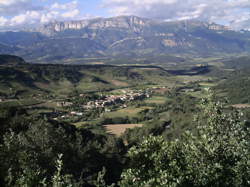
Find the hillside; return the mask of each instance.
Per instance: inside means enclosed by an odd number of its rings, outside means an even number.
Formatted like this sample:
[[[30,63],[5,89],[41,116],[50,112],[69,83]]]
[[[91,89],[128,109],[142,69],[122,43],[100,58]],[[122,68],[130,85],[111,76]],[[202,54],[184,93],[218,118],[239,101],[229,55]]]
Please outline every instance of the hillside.
[[[250,102],[250,86],[249,75],[250,71],[249,68],[247,69],[243,69],[236,71],[232,72],[230,76],[216,87],[216,91],[223,97],[228,99],[229,103],[236,104],[249,104]]]
[[[149,66],[117,66],[95,65],[72,66],[60,65],[39,65],[25,64],[21,58],[7,55],[0,55],[0,94],[3,95],[28,95],[36,93],[47,93],[59,95],[64,95],[69,93],[76,89],[85,92],[108,90],[125,87],[132,87],[137,85],[152,84],[163,82],[169,77],[169,73],[159,67]]]
[[[25,64],[25,61],[20,57],[15,56],[11,55],[0,55],[0,65],[7,66],[12,66]]]
[[[249,111],[243,110],[233,112],[229,107],[213,101],[214,97],[208,92],[203,92],[204,88],[215,87],[220,81],[210,76],[211,66],[198,66],[185,70],[171,70],[175,77],[171,76],[162,68],[155,66],[128,66],[84,65],[80,66],[26,64],[17,56],[0,56],[0,131],[0,186],[37,186],[41,185],[54,186],[61,184],[68,186],[85,187],[114,185],[123,187],[154,186],[212,186],[248,186],[249,171]],[[249,106],[249,92],[243,89],[249,89],[249,71],[244,75],[236,74],[245,79],[235,89],[244,88],[239,92],[247,94],[246,104],[241,106]],[[170,80],[174,80],[174,86],[160,85]],[[243,120],[238,116],[247,113]],[[232,84],[229,77],[228,84]]]
[[[41,62],[49,62],[56,61],[57,63],[71,59],[78,59],[82,60],[88,58],[101,58],[105,57],[133,58],[164,55],[168,54],[175,55],[181,55],[185,54],[192,55],[212,55],[250,52],[250,31],[239,32],[233,31],[226,27],[216,24],[190,20],[191,21],[168,22],[151,20],[133,16],[121,16],[110,18],[102,18],[78,21],[54,22],[35,29],[31,32],[6,32],[0,33],[1,53],[7,53],[19,55],[29,60],[35,60]],[[15,50],[10,50],[14,47]]]

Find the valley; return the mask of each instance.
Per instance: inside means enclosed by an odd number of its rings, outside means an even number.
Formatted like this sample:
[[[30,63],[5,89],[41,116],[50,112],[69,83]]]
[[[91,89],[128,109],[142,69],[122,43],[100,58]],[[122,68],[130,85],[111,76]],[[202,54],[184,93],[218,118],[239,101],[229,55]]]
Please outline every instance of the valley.
[[[0,31],[0,186],[6,187],[19,186],[31,187],[35,186],[72,187],[155,187],[176,186],[180,187],[193,186],[197,187],[218,186],[249,186],[250,167],[249,163],[250,157],[250,77],[250,30],[234,30],[226,26],[194,19],[188,20],[171,21],[143,18],[136,16],[119,16],[108,18],[97,18],[74,21],[54,21],[17,31]],[[57,3],[54,7],[61,7]]]
[[[201,104],[208,94],[208,89],[214,93],[214,97],[223,104],[222,112],[229,113],[236,109],[242,113],[246,126],[250,120],[250,102],[248,92],[249,56],[234,57],[196,58],[188,58],[188,60],[174,63],[164,63],[163,59],[153,59],[158,63],[150,64],[137,64],[132,60],[124,59],[121,63],[91,64],[86,65],[46,64],[27,63],[22,58],[11,55],[0,55],[0,119],[3,123],[2,129],[3,137],[7,137],[10,128],[13,135],[22,146],[18,151],[18,158],[12,155],[13,159],[22,159],[23,151],[35,148],[44,152],[45,158],[38,156],[39,161],[34,161],[38,166],[39,164],[46,170],[54,166],[52,159],[56,158],[58,151],[63,154],[63,162],[75,178],[80,177],[80,173],[84,173],[86,186],[95,186],[98,175],[96,171],[101,171],[103,167],[107,168],[106,183],[119,183],[121,174],[129,161],[126,153],[135,146],[141,146],[145,139],[162,137],[169,142],[176,142],[187,133],[196,134],[200,127],[194,118],[203,115]],[[86,164],[87,171],[82,170],[82,163]],[[149,149],[150,154],[157,146]],[[46,162],[41,163],[44,158]],[[50,177],[50,173],[45,174]],[[204,122],[204,118],[200,121]]]
[[[147,118],[144,113],[153,112],[158,108],[166,106],[178,97],[188,97],[194,101],[204,97],[204,89],[221,87],[225,77],[229,77],[237,70],[228,71],[228,62],[218,58],[210,59],[197,59],[184,66],[180,64],[159,63],[158,65],[130,65],[130,63],[122,65],[74,65],[29,64],[19,58],[14,56],[2,55],[0,59],[2,59],[0,69],[1,75],[0,88],[0,106],[23,107],[31,114],[38,114],[57,121],[71,123],[78,128],[90,128],[100,126],[104,134],[105,126],[125,124],[135,124],[146,125],[156,118],[152,117]],[[170,108],[161,111],[157,120],[158,122],[172,120],[168,117]],[[161,112],[167,114],[161,116]],[[183,129],[189,128],[188,126]]]

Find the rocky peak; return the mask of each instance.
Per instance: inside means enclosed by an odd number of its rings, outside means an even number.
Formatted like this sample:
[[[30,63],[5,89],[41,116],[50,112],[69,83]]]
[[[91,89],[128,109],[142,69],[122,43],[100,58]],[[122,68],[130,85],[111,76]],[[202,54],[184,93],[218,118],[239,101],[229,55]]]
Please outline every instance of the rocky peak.
[[[62,32],[66,30],[78,30],[83,29],[92,30],[93,32],[91,36],[95,34],[97,30],[112,29],[120,29],[136,33],[140,33],[147,27],[148,29],[151,25],[154,30],[155,25],[162,27],[163,25],[166,31],[169,28],[173,28],[182,30],[184,29],[187,31],[193,28],[203,28],[211,30],[221,31],[225,30],[229,30],[229,28],[224,26],[213,23],[204,22],[196,20],[179,21],[173,22],[168,22],[152,20],[135,16],[117,16],[119,17],[105,18],[98,18],[82,20],[74,21],[60,21],[52,22],[48,24],[43,26],[39,29],[37,31],[49,36],[53,36],[57,33]],[[156,35],[165,35],[168,33],[156,33]],[[89,35],[84,32],[83,36],[89,37]]]
[[[216,31],[223,30],[231,30],[230,27],[225,26],[216,24],[215,23],[211,23],[208,25],[208,29],[213,30],[218,30]]]
[[[86,28],[91,29],[99,29],[112,28],[129,29],[134,31],[137,32],[143,27],[149,23],[151,21],[148,19],[146,19],[135,16],[118,16],[120,17],[106,18],[98,18],[85,20],[73,21],[53,22],[43,26],[39,31],[47,35],[51,35],[57,32],[61,32],[67,30],[77,30]]]

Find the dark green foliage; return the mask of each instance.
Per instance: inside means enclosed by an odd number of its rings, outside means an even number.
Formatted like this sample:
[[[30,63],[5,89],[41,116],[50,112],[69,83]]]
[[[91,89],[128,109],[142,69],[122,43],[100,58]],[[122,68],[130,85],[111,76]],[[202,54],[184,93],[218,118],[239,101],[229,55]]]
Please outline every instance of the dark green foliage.
[[[234,104],[249,103],[250,103],[250,80],[249,73],[250,73],[249,69],[243,69],[234,72],[224,81],[215,88],[216,91],[220,92],[225,93],[228,98],[229,102]]]
[[[240,121],[240,116],[238,112],[226,115],[222,112],[222,108],[220,104],[211,102],[211,96],[206,100],[204,100],[205,107],[202,109],[203,113],[198,120],[198,134],[194,135],[188,131],[179,139],[172,141],[167,141],[162,137],[149,136],[140,144],[131,148],[128,153],[130,160],[130,166],[123,172],[120,186],[134,186],[138,187],[151,186],[206,186],[223,186],[227,187],[232,186],[250,186],[249,176],[250,172],[249,156],[250,150],[249,146],[250,142],[250,135],[249,128],[247,128]]]
[[[228,60],[224,60],[223,64],[224,63],[226,68],[238,69],[242,69],[249,68],[250,66],[250,56],[243,56],[239,57],[235,57],[231,59]]]
[[[250,173],[249,156],[249,142],[250,138],[249,129],[241,121],[239,112],[224,114],[221,104],[211,102],[211,97],[203,101],[201,113],[198,113],[193,98],[185,95],[174,96],[169,102],[152,109],[146,109],[140,113],[142,119],[146,116],[152,118],[151,124],[146,125],[142,128],[137,128],[127,131],[123,137],[129,147],[135,145],[128,151],[129,160],[125,159],[126,148],[121,138],[94,133],[86,128],[78,129],[69,124],[44,119],[40,116],[28,116],[24,109],[10,108],[4,108],[0,110],[1,129],[0,162],[0,186],[48,186],[104,186],[120,180],[120,186],[216,186],[248,186]],[[177,133],[171,128],[180,123],[185,123],[185,118],[175,121],[177,116],[190,115],[194,113],[198,114],[197,121],[192,123],[197,126],[197,130],[192,133],[188,131],[181,135],[176,134],[180,139],[172,138],[169,142],[168,132]],[[162,112],[169,112],[171,121],[157,120]]]
[[[192,122],[193,120],[193,115],[198,112],[196,104],[197,103],[197,99],[193,97],[183,94],[178,96],[174,96],[167,102],[161,105],[154,105],[153,103],[154,109],[146,109],[140,112],[137,118],[133,118],[128,122],[133,123],[138,123],[148,121],[142,128],[138,128],[130,129],[126,130],[123,136],[124,140],[131,146],[137,144],[143,140],[143,137],[146,137],[150,135],[156,136],[161,135],[169,139],[175,139],[179,137],[184,131],[190,129],[194,130]]]
[[[6,107],[8,106],[2,107],[1,105],[0,110],[0,141],[2,144],[3,140],[3,135],[8,132],[9,132],[11,128],[13,132],[14,131],[18,133],[24,131],[28,129],[28,125],[30,121],[31,121],[27,115],[26,111],[22,109],[20,109],[13,107]]]
[[[0,65],[21,65],[25,63],[25,61],[21,58],[16,56],[10,55],[0,55]]]
[[[5,68],[0,68],[0,80],[1,78],[0,84],[7,85],[11,85],[11,83],[15,83],[18,82],[24,87],[36,88],[36,86],[34,84],[34,79],[29,75],[23,72],[22,70],[13,68],[11,67],[3,67]]]
[[[19,120],[18,124],[14,119],[9,120],[9,116],[18,115],[15,117],[21,121],[20,113],[15,112],[13,113],[12,109],[2,116],[3,126],[1,126],[2,140],[1,152],[0,156],[1,164],[0,168],[1,172],[1,184],[10,182],[10,186],[17,184],[19,176],[28,174],[24,172],[34,172],[41,171],[37,179],[41,180],[44,178],[50,179],[55,171],[56,171],[54,165],[58,154],[63,154],[62,160],[64,164],[63,173],[67,173],[71,174],[73,178],[77,180],[81,177],[86,185],[92,184],[99,171],[104,167],[107,169],[107,174],[105,180],[109,183],[117,181],[119,178],[123,162],[121,157],[124,153],[124,146],[121,141],[117,141],[114,137],[110,137],[102,135],[93,134],[89,130],[83,129],[77,129],[69,124],[64,124],[53,121],[42,120],[39,116],[35,119],[26,119],[23,123]],[[10,174],[12,178],[11,180],[6,177]],[[34,183],[39,182],[35,179],[32,179]],[[25,125],[22,129],[20,125]]]
[[[80,71],[79,73],[79,68],[75,67],[56,66],[50,65],[45,65],[37,66],[31,65],[26,67],[29,72],[33,75],[36,81],[46,82],[46,81],[50,82],[51,81],[57,81],[64,80],[64,79],[69,81],[72,83],[78,83],[84,76]]]

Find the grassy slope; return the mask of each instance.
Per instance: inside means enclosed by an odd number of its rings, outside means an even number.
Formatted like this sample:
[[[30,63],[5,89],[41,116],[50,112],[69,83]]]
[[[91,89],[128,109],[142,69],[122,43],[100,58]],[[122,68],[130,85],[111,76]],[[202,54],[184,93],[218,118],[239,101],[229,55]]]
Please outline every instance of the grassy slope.
[[[21,96],[31,94],[44,93],[48,93],[56,95],[67,95],[75,89],[79,90],[83,92],[100,91],[120,88],[146,84],[156,84],[164,82],[168,79],[169,74],[160,68],[152,69],[148,68],[126,67],[102,66],[66,66],[44,65],[23,65],[19,66],[15,66],[11,67],[3,66],[0,67],[0,86],[2,94],[10,94],[14,92]]]

